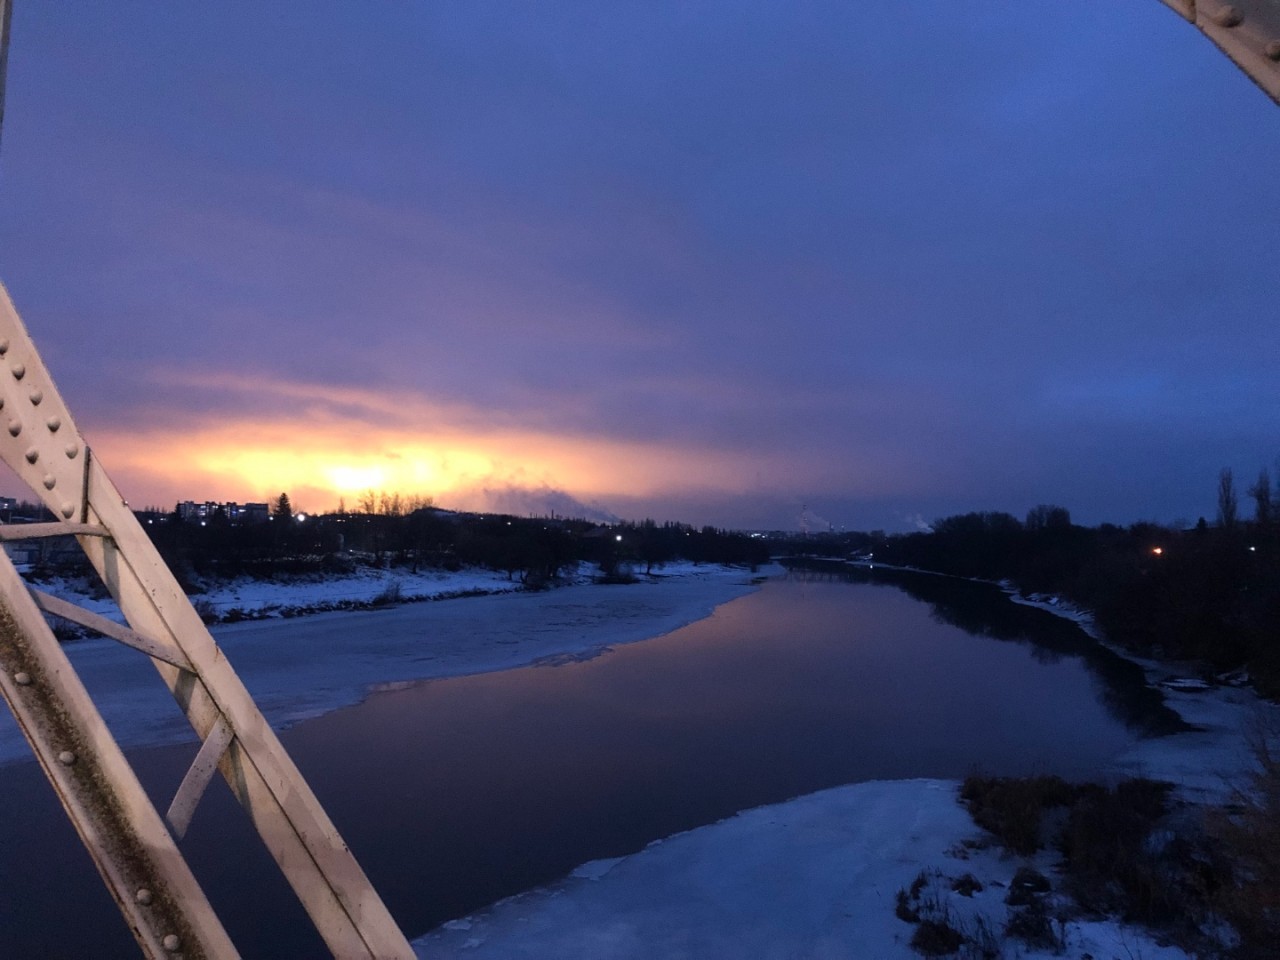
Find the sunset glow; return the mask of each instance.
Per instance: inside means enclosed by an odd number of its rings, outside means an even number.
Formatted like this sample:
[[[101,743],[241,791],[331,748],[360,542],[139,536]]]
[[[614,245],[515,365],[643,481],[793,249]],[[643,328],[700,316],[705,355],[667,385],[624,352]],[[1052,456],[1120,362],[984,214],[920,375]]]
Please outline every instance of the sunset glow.
[[[105,429],[90,430],[90,441],[134,500],[164,503],[175,484],[192,498],[265,499],[287,490],[295,502],[320,511],[371,490],[432,497],[439,505],[484,509],[493,492],[512,488],[562,491],[584,501],[613,496],[635,497],[679,489],[740,490],[753,464],[742,456],[663,443],[641,443],[482,423],[480,413],[432,404],[411,396],[333,390],[301,383],[263,384],[213,377],[202,385],[220,391],[305,401],[305,413],[273,419],[209,420],[185,427],[159,427],[125,433]]]
[[[1077,522],[1190,519],[1213,513],[1211,478],[1226,465],[1249,477],[1276,458],[1276,197],[1280,180],[1255,177],[1246,193],[1223,191],[1221,169],[1268,170],[1280,146],[1272,102],[1161,3],[1038,6],[1034,17],[933,2],[878,20],[853,4],[618,4],[585,17],[578,7],[427,4],[181,5],[18,4],[0,186],[0,275],[92,447],[131,501],[170,507],[177,499],[264,500],[286,491],[309,509],[325,510],[375,488],[452,506],[674,520],[744,529],[802,529],[807,522],[904,533],[951,514],[1063,504]],[[924,49],[937,69],[908,69]]]

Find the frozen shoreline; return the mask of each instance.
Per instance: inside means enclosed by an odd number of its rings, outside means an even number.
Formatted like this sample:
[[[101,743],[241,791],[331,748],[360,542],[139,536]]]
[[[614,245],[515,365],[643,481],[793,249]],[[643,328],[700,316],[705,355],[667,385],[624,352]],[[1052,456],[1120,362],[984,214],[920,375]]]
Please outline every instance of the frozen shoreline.
[[[357,703],[376,690],[419,681],[503,670],[534,664],[548,658],[595,656],[613,646],[660,636],[709,615],[716,607],[751,591],[761,575],[739,568],[675,563],[636,583],[621,585],[578,584],[540,592],[507,591],[435,602],[406,603],[377,610],[324,613],[293,619],[267,619],[215,626],[211,631],[273,727],[280,728]],[[193,739],[190,728],[145,657],[106,638],[70,642],[65,649],[117,738],[125,748],[170,744]],[[0,711],[0,765],[30,760],[30,750],[7,709]],[[440,593],[477,588],[481,579],[500,587],[504,579],[465,572],[457,576],[433,577]],[[285,591],[266,584],[240,590],[260,603],[280,603]],[[357,587],[372,596],[386,584],[376,579]],[[300,599],[295,589],[293,604],[323,592],[319,581]]]
[[[1002,930],[1009,911],[1002,901],[1017,866],[1027,863],[1052,877],[1055,857],[1050,851],[1028,859],[964,845],[982,836],[959,802],[955,781],[917,780],[852,784],[739,813],[723,821],[656,842],[631,856],[584,865],[560,882],[510,898],[472,916],[453,921],[414,941],[421,956],[486,959],[543,957],[620,960],[770,958],[913,960],[919,956],[908,944],[914,928],[894,915],[895,894],[923,873],[932,877],[927,893],[943,903],[960,928]],[[1137,776],[1172,781],[1183,799],[1200,804],[1221,803],[1244,784],[1253,764],[1247,736],[1260,721],[1280,730],[1280,709],[1242,688],[1220,687],[1205,691],[1163,690],[1168,704],[1197,730],[1143,741],[1114,761],[1113,779]],[[1187,953],[1113,920],[1076,921],[1063,926],[1068,956],[1090,955],[1098,960],[1190,960]],[[1011,595],[1010,599],[1071,619],[1097,639],[1087,614]],[[1061,955],[1008,940],[1004,955],[1039,960]],[[949,880],[968,873],[984,887],[970,898],[951,891]],[[1169,666],[1139,659],[1152,683],[1173,675]]]
[[[995,848],[971,849],[964,844],[982,836],[958,800],[955,780],[908,780],[852,784],[745,811],[720,822],[658,841],[631,856],[584,865],[560,882],[510,898],[472,916],[453,921],[413,942],[422,958],[560,958],[564,960],[729,960],[742,957],[916,960],[909,943],[914,927],[894,916],[894,896],[923,872],[933,877],[928,892],[943,902],[960,929],[975,929],[979,917],[999,932],[1009,912],[1003,901],[1013,874],[1024,862],[1053,877],[1056,855],[1049,850],[1031,858],[1015,857]],[[1259,702],[1246,691],[1226,688],[1211,694],[1172,694],[1172,705],[1204,730],[1145,741],[1116,762],[1115,778],[1138,775],[1174,780],[1188,798],[1202,803],[1221,799],[1251,766],[1243,737],[1254,709],[1280,720],[1280,708]],[[1066,956],[1092,955],[1097,960],[1191,960],[1182,949],[1160,944],[1142,930],[1113,921],[1076,921],[1065,924]],[[1065,955],[1010,942],[1004,956],[1040,960]],[[951,891],[949,880],[968,873],[985,888],[969,898]]]
[[[908,941],[914,928],[894,917],[894,895],[923,871],[952,877],[971,872],[986,891],[963,899],[940,881],[936,891],[962,923],[980,915],[999,928],[1005,915],[1004,887],[1021,861],[992,850],[964,851],[963,842],[980,834],[957,801],[954,781],[914,780],[856,783],[741,813],[715,824],[662,840],[626,858],[582,865],[568,878],[451,922],[414,941],[423,957],[707,958],[770,957],[914,959]],[[576,585],[540,593],[494,593],[437,603],[408,603],[375,611],[316,614],[305,618],[254,620],[213,628],[215,636],[274,726],[285,725],[353,704],[378,689],[426,680],[599,655],[611,646],[656,637],[710,614],[714,608],[752,590],[754,577],[745,570],[681,565],[650,581],[618,586]],[[1280,723],[1280,710],[1244,689],[1224,687],[1202,692],[1164,690],[1166,700],[1198,730],[1143,742],[1116,760],[1113,774],[1173,780],[1192,802],[1220,802],[1253,764],[1244,736],[1256,713]],[[67,650],[126,747],[190,740],[189,728],[143,658],[109,640],[74,641]],[[1072,923],[1066,930],[1072,956],[1186,960],[1186,955],[1116,923]],[[406,592],[512,588],[500,577],[467,573],[463,582],[432,574],[428,584],[404,584]],[[300,601],[269,585],[232,587],[215,602],[272,606]],[[0,765],[29,759],[28,749],[7,711],[0,711]],[[1087,626],[1087,618],[1056,603],[1010,597]],[[374,597],[388,579],[366,576],[348,592]],[[1168,665],[1139,661],[1154,682],[1172,675]],[[1033,960],[1052,956],[1023,948],[1015,954]],[[1052,858],[1044,854],[1035,865],[1051,874]]]

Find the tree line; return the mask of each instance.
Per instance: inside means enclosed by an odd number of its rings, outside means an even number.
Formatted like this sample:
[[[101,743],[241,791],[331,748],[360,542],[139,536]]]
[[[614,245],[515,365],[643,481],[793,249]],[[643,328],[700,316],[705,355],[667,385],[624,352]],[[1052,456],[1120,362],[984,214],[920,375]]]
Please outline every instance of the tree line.
[[[339,573],[363,562],[418,571],[429,567],[452,571],[473,566],[500,571],[530,587],[546,586],[583,561],[596,566],[600,580],[626,580],[638,572],[650,573],[675,560],[755,566],[769,559],[768,545],[758,538],[713,527],[652,522],[604,524],[578,519],[452,512],[421,504],[408,511],[398,498],[367,498],[356,512],[341,510],[306,516],[295,512],[287,493],[272,501],[270,523],[234,524],[219,516],[195,524],[173,513],[139,512],[143,525],[175,575],[191,584],[200,577],[267,576],[313,572]]]
[[[880,532],[831,535],[791,544],[791,549],[832,556],[851,557],[965,577],[1008,581],[1021,592],[1054,594],[1092,612],[1108,639],[1134,651],[1163,658],[1196,660],[1217,672],[1246,669],[1265,696],[1280,696],[1280,529],[1269,472],[1264,470],[1245,493],[1252,501],[1252,516],[1244,516],[1232,471],[1224,469],[1218,479],[1216,520],[1201,519],[1190,528],[1145,522],[1085,527],[1072,523],[1068,509],[1054,505],[1037,506],[1023,520],[1005,512],[974,512],[937,519],[931,531],[892,536]]]

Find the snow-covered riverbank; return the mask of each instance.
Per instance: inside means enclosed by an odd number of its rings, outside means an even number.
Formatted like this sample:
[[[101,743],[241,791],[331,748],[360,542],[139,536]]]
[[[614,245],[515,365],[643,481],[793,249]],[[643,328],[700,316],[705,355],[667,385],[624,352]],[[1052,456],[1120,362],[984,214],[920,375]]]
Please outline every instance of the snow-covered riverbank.
[[[562,882],[509,899],[477,915],[450,923],[414,943],[423,958],[558,958],[564,960],[615,960],[781,958],[908,960],[919,956],[908,944],[915,927],[895,917],[895,895],[923,873],[932,878],[926,895],[937,897],[958,928],[973,933],[981,923],[999,935],[1010,912],[1003,900],[1016,869],[1026,863],[1052,877],[1056,855],[1049,851],[1032,858],[1013,857],[993,847],[981,847],[982,834],[957,800],[957,782],[915,780],[854,784],[747,811],[722,822],[660,841],[632,856],[585,865]],[[1145,741],[1117,765],[1116,777],[1138,775],[1172,779],[1203,799],[1205,783],[1238,784],[1248,767],[1244,742],[1255,712],[1279,719],[1280,711],[1237,689],[1176,697],[1173,705],[1206,730]],[[1063,926],[1066,954],[1007,941],[1002,956],[1042,960],[1061,955],[1106,960],[1189,960],[1190,954],[1116,921],[1074,920]],[[971,874],[983,888],[969,897],[952,890],[950,880]]]
[[[1062,955],[1100,960],[1189,960],[1189,954],[1115,920],[1073,920],[1060,927],[1066,950],[1033,949],[1018,940],[1000,940],[1011,909],[1003,902],[1014,874],[1025,863],[1052,877],[1056,853],[1044,852],[1033,858],[1014,857],[987,843],[958,800],[958,782],[916,780],[854,784],[743,812],[725,821],[662,840],[631,856],[584,865],[562,882],[509,899],[471,917],[458,919],[415,942],[421,956],[435,958],[548,958],[618,960],[765,958],[904,960],[920,956],[908,945],[915,927],[895,917],[895,896],[920,876],[930,878],[925,892],[958,929],[973,935],[988,931],[1000,956],[1041,960]],[[1280,709],[1243,688],[1220,687],[1204,691],[1165,690],[1168,702],[1197,730],[1143,741],[1114,762],[1114,779],[1142,776],[1174,782],[1184,800],[1217,804],[1246,783],[1254,763],[1248,739],[1261,724],[1280,731]],[[1085,614],[1015,597],[1088,626]],[[968,873],[981,889],[968,895],[952,890],[952,881]],[[1172,675],[1167,664],[1143,663],[1153,683]]]

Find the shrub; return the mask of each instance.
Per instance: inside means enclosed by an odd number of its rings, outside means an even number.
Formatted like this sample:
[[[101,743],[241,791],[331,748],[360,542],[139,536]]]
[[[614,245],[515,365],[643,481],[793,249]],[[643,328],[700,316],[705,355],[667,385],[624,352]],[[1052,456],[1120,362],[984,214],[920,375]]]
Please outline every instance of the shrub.
[[[957,952],[965,942],[965,937],[946,920],[923,919],[915,931],[910,942],[911,947],[924,956],[943,956]]]
[[[1005,927],[1006,936],[1021,940],[1033,949],[1060,951],[1065,946],[1063,937],[1055,928],[1043,898],[1035,898],[1023,908],[1012,911]]]
[[[1217,818],[1211,824],[1211,832],[1222,844],[1232,863],[1231,877],[1216,898],[1223,913],[1242,936],[1238,956],[1252,960],[1275,956],[1275,944],[1280,942],[1280,758],[1273,749],[1267,731],[1260,729],[1255,733],[1253,746],[1259,767],[1252,778],[1251,791],[1238,795],[1235,813]]]
[[[1045,808],[1065,806],[1070,803],[1076,789],[1057,776],[1047,776],[1027,778],[992,778],[970,775],[963,783],[960,794],[976,824],[994,834],[1007,849],[1022,855],[1031,855],[1042,847],[1041,820]]]
[[[911,904],[911,900],[905,889],[899,889],[896,894],[895,915],[901,920],[908,923],[919,923],[921,919],[919,912]]]
[[[1059,843],[1073,878],[1073,890],[1083,906],[1104,911],[1118,910],[1130,918],[1156,923],[1176,919],[1184,908],[1168,866],[1147,845],[1154,824],[1164,815],[1170,785],[1142,779],[1127,781],[1112,789],[1094,784],[1084,785],[1070,812]]]
[[[1030,867],[1022,866],[1016,872],[1009,885],[1009,890],[1004,903],[1015,906],[1023,906],[1032,904],[1039,901],[1041,895],[1051,890],[1051,885],[1048,879],[1038,871]]]
[[[981,892],[984,888],[982,883],[970,873],[966,873],[955,879],[952,883],[951,889],[962,896],[968,897],[972,897],[974,893]]]
[[[82,627],[75,623],[60,617],[48,616],[48,621],[55,639],[60,643],[67,643],[84,637],[88,634]]]

